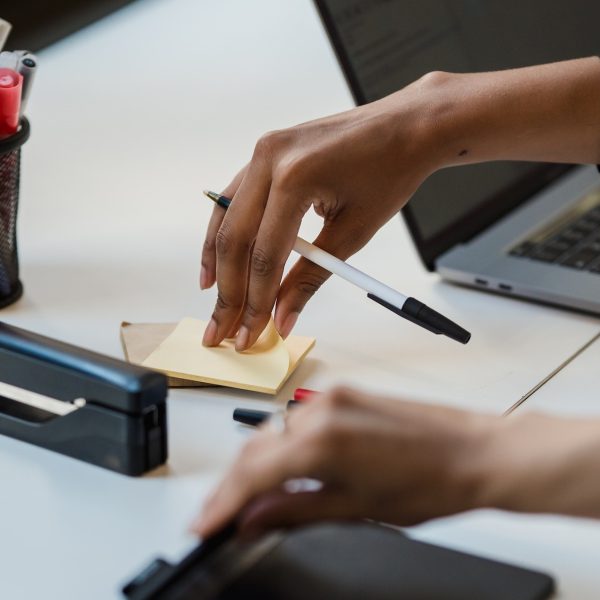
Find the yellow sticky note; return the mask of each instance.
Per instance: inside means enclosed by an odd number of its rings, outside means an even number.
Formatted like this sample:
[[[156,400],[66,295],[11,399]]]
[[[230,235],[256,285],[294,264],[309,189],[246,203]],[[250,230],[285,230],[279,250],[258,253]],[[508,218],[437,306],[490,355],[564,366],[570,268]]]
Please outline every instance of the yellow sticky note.
[[[201,342],[207,322],[192,318],[183,318],[173,331],[142,363],[146,367],[163,372],[170,377],[185,379],[206,383],[266,393],[275,394],[314,345],[315,338],[292,336],[285,340],[281,338],[271,321],[254,346],[246,352],[236,353],[233,340],[226,340],[218,346],[209,348],[203,346]]]

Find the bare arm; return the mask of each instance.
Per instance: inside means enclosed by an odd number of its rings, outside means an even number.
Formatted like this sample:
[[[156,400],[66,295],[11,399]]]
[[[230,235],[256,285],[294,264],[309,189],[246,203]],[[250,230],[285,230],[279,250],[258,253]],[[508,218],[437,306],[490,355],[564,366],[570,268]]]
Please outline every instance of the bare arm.
[[[290,332],[304,306],[330,274],[305,259],[300,259],[282,283],[283,269],[305,213],[313,206],[324,219],[324,227],[314,243],[344,260],[360,249],[408,200],[425,179],[438,169],[468,163],[507,159],[600,164],[600,58],[591,58],[500,72],[473,74],[431,73],[398,92],[376,102],[346,112],[268,134],[258,141],[251,161],[223,191],[234,200],[227,214],[216,206],[208,229],[202,257],[201,288],[218,284],[218,300],[203,343],[214,346],[239,331],[235,345],[239,351],[252,346],[267,323],[276,301],[275,322],[283,336]],[[377,189],[377,203],[372,203],[373,188]]]
[[[428,76],[431,80],[426,86],[436,90],[430,119],[440,148],[438,167],[495,160],[519,160],[592,164],[600,163],[600,57],[590,58],[497,72],[474,74],[455,74],[433,73]]]

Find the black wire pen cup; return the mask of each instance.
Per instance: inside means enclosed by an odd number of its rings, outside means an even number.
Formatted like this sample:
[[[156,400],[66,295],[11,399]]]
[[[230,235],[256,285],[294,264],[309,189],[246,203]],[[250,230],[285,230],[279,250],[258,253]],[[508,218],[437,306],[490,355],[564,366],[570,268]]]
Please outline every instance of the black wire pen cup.
[[[20,169],[21,147],[29,138],[30,130],[29,123],[26,118],[22,118],[17,132],[9,137],[0,141],[0,308],[3,308],[17,301],[23,293],[23,287],[19,277],[19,267],[16,230],[20,185]]]

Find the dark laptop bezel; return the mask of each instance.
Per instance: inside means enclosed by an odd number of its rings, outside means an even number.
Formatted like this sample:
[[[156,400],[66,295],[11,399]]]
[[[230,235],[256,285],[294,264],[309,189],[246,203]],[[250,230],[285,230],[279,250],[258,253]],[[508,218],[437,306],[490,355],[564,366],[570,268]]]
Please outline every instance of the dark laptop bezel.
[[[435,260],[451,248],[461,243],[465,243],[528,200],[535,194],[552,183],[572,169],[574,165],[539,163],[534,169],[505,189],[495,195],[466,215],[461,220],[427,240],[421,235],[415,214],[409,203],[401,211],[417,250],[425,266],[430,270],[435,270]],[[313,0],[354,100],[357,105],[367,104],[367,100],[345,51],[334,21],[325,0]]]
[[[26,48],[31,51],[37,52],[104,17],[130,4],[136,0],[63,0],[59,3],[54,2],[41,2],[37,0],[20,0],[8,3],[2,9],[0,16],[12,23],[13,27],[8,42],[7,49],[20,48]]]

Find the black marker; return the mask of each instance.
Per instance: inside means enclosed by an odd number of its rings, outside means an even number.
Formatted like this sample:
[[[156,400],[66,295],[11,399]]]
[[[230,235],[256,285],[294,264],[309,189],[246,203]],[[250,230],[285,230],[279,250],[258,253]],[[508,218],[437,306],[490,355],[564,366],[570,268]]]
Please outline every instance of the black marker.
[[[233,414],[233,420],[246,425],[257,427],[267,420],[272,416],[273,412],[241,408],[235,408]],[[303,403],[295,400],[289,400],[286,405],[287,411],[298,405]]]
[[[235,408],[233,414],[233,420],[246,425],[257,427],[267,420],[272,416],[273,412],[240,408]]]

